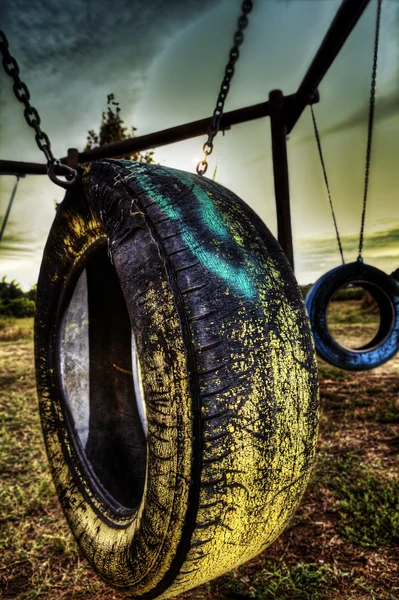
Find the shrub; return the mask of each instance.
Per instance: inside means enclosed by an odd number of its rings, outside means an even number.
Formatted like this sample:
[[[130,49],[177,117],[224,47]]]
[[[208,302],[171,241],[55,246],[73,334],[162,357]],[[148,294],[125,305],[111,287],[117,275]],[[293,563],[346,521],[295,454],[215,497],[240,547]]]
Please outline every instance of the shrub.
[[[35,303],[31,300],[27,298],[23,297],[21,298],[17,298],[6,301],[0,299],[0,315],[19,318],[30,317],[34,315]]]
[[[34,287],[26,293],[21,289],[18,283],[14,280],[10,282],[6,282],[6,276],[0,282],[0,315],[19,318],[34,316],[34,313],[36,288]]]

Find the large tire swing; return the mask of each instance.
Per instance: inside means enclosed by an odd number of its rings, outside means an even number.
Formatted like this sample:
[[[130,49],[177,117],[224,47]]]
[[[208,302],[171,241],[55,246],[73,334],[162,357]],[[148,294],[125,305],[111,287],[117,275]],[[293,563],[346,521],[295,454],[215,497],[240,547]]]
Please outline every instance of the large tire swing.
[[[68,192],[61,205],[47,241],[38,286],[35,335],[38,390],[45,442],[60,501],[71,528],[86,558],[107,583],[135,598],[171,597],[221,574],[258,554],[277,537],[294,511],[305,487],[314,455],[318,417],[317,379],[312,338],[301,295],[284,254],[264,224],[237,196],[214,182],[172,169],[127,161],[105,160],[82,166],[80,187]]]

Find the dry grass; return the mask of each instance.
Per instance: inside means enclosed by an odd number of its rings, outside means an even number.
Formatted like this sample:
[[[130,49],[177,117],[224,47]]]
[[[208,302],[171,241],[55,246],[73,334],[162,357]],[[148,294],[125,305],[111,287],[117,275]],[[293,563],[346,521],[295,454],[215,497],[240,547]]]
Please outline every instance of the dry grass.
[[[181,600],[296,599],[399,600],[399,493],[398,470],[399,436],[399,357],[386,365],[368,373],[347,373],[324,364],[319,365],[322,408],[318,455],[310,484],[290,526],[268,550],[246,565],[210,583],[180,596]],[[22,323],[9,322],[7,326],[0,326],[0,597],[26,600],[36,598],[57,599],[61,598],[122,599],[121,595],[106,587],[91,570],[81,556],[69,532],[56,497],[48,468],[41,436],[34,382],[31,324],[25,319]]]
[[[31,341],[33,337],[32,326],[32,318],[27,318],[15,319],[11,317],[0,317],[0,342],[24,341],[27,342]]]

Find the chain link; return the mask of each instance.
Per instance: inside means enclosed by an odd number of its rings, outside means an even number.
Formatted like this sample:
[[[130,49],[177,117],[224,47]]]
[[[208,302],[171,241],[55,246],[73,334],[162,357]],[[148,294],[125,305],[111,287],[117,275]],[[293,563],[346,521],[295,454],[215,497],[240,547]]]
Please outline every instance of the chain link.
[[[9,44],[4,32],[0,30],[0,52],[2,56],[2,64],[7,75],[9,75],[14,81],[13,88],[14,94],[19,101],[25,105],[24,116],[27,124],[35,130],[35,139],[38,147],[45,155],[47,162],[48,174],[51,180],[62,187],[70,187],[76,180],[77,176],[77,172],[66,165],[61,164],[61,162],[54,157],[51,148],[51,144],[48,135],[40,128],[41,120],[38,112],[30,103],[30,93],[26,84],[20,80],[19,72],[20,74],[19,66],[15,58],[10,55],[9,48]],[[57,174],[65,177],[67,181],[58,180]]]
[[[247,15],[251,12],[253,5],[252,0],[244,0],[242,4],[242,13],[238,20],[238,28],[234,35],[234,44],[229,54],[229,60],[225,68],[225,74],[222,82],[214,111],[207,132],[208,138],[203,147],[204,158],[198,163],[196,168],[198,175],[202,176],[206,173],[208,166],[207,159],[213,150],[213,141],[219,130],[224,108],[224,104],[228,94],[230,87],[231,80],[234,74],[235,68],[235,64],[239,57],[239,48],[244,39],[244,31],[248,24],[248,19]]]
[[[369,107],[368,128],[368,132],[366,156],[365,175],[364,187],[363,204],[361,220],[361,225],[359,239],[359,245],[358,260],[362,260],[362,255],[364,234],[366,210],[369,184],[371,157],[372,140],[375,106],[376,79],[377,75],[378,50],[382,0],[378,0],[377,9],[375,35],[374,50],[372,72]]]

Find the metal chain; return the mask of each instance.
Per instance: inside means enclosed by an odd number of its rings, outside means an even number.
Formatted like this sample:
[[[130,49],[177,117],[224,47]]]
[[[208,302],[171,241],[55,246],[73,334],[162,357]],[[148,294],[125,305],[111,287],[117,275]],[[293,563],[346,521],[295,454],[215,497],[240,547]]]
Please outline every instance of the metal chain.
[[[229,60],[226,66],[223,80],[220,87],[220,91],[217,100],[215,109],[207,132],[208,138],[202,148],[204,155],[203,159],[198,163],[196,168],[198,175],[202,176],[206,173],[208,166],[207,160],[213,149],[213,141],[220,128],[220,122],[223,114],[224,104],[228,94],[231,82],[235,69],[235,65],[239,57],[239,48],[244,40],[244,36],[243,32],[248,24],[248,19],[247,15],[251,12],[253,5],[252,0],[244,0],[242,3],[242,11],[238,21],[238,27],[234,35],[234,44],[229,54]]]
[[[359,240],[359,247],[358,260],[362,260],[362,254],[364,233],[366,210],[369,182],[371,157],[372,139],[374,118],[375,106],[375,97],[377,72],[378,52],[381,11],[382,0],[378,0],[377,9],[375,34],[374,51],[371,83],[369,109],[368,124],[368,134],[366,156],[364,191],[360,233]]]
[[[26,84],[20,80],[19,72],[20,74],[19,66],[15,58],[10,54],[8,41],[4,32],[0,30],[0,52],[2,55],[2,62],[5,72],[14,80],[13,89],[16,98],[25,105],[24,116],[27,124],[35,130],[35,139],[38,147],[45,155],[47,162],[47,171],[50,178],[56,184],[66,188],[74,184],[77,177],[77,171],[63,164],[52,155],[51,144],[48,135],[40,128],[41,120],[37,110],[30,104],[30,93]],[[64,176],[66,181],[58,179],[59,175]]]
[[[312,105],[310,105],[313,123],[316,140],[320,158],[322,168],[330,206],[334,225],[336,234],[337,241],[343,265],[345,263],[342,246],[337,224],[335,213],[333,206],[331,194],[328,179],[324,160],[321,143],[318,127],[316,121],[314,110]]]
[[[369,107],[368,130],[364,190],[362,214],[359,241],[359,248],[357,260],[362,260],[362,254],[366,211],[369,181],[372,140],[374,118],[375,106],[375,96],[378,55],[379,37],[381,10],[382,0],[378,0],[376,22],[374,50],[371,86]],[[345,264],[342,247],[333,206],[327,174],[323,156],[320,137],[313,108],[311,105],[311,111],[315,134],[321,163],[329,200],[338,244],[343,264]]]

